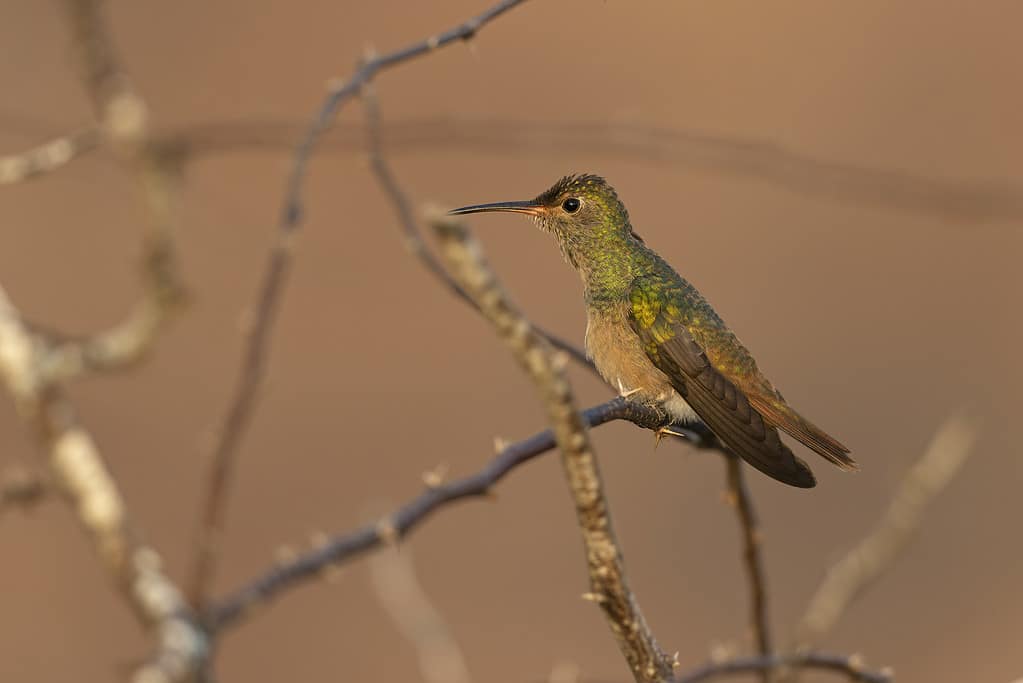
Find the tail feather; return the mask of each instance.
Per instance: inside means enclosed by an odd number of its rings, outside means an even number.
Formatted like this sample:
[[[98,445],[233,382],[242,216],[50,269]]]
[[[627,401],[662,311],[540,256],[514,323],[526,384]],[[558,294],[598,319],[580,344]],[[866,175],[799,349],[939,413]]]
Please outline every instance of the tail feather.
[[[845,471],[858,471],[860,466],[849,455],[851,450],[803,417],[779,398],[772,400],[754,393],[750,398],[752,404],[767,422],[781,429],[806,446]]]

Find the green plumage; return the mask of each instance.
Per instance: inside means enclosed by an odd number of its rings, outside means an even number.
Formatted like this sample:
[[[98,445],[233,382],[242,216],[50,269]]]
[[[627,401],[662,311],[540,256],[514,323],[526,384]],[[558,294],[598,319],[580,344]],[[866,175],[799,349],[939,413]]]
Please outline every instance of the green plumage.
[[[512,211],[531,215],[541,227],[554,235],[564,255],[582,277],[588,316],[587,351],[606,380],[630,399],[658,406],[682,421],[696,413],[727,446],[756,468],[786,484],[808,488],[816,483],[810,470],[778,437],[779,428],[843,469],[857,469],[846,448],[793,410],[758,368],[755,360],[700,293],[634,233],[626,209],[611,186],[597,175],[567,176],[533,200],[464,207],[451,213],[461,214],[488,211]]]

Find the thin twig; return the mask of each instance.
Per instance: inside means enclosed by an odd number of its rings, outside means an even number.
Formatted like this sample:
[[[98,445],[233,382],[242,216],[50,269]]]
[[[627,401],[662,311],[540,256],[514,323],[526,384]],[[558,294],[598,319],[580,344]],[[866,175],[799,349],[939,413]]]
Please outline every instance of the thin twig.
[[[738,457],[730,453],[725,458],[730,503],[735,507],[742,531],[743,553],[750,593],[751,628],[758,652],[761,656],[769,656],[772,652],[766,578],[761,549],[762,538],[758,520],[752,499],[745,480],[743,469],[744,465]],[[765,683],[769,680],[769,672],[764,671],[761,677]]]
[[[681,674],[675,679],[675,683],[695,683],[747,673],[769,674],[773,671],[785,667],[802,670],[812,669],[835,672],[844,676],[849,680],[867,683],[891,683],[894,679],[893,673],[887,669],[873,671],[866,669],[859,657],[833,655],[818,653],[806,653],[804,654],[759,656],[732,659],[721,662],[713,662],[692,671]]]
[[[378,600],[398,628],[415,649],[424,683],[469,683],[470,677],[463,653],[441,614],[431,602],[417,579],[409,548],[405,548],[400,553],[396,547],[371,557],[369,564],[371,582]]]
[[[189,584],[189,594],[193,604],[201,605],[205,602],[215,570],[220,536],[224,527],[228,492],[238,454],[238,446],[252,415],[256,394],[261,384],[270,347],[270,337],[291,263],[291,254],[295,236],[302,224],[302,198],[309,160],[321,136],[332,124],[340,108],[381,72],[455,42],[471,39],[482,27],[525,0],[503,0],[481,14],[451,29],[401,49],[363,61],[348,80],[332,86],[327,96],[294,152],[275,242],[259,288],[253,321],[246,335],[244,356],[235,391],[226,416],[218,432],[210,478],[201,508],[200,524]]]
[[[328,540],[304,554],[270,568],[245,583],[209,609],[204,620],[211,631],[216,632],[235,625],[254,608],[374,548],[405,537],[437,510],[467,499],[485,497],[492,488],[515,468],[556,447],[553,431],[546,430],[523,440],[505,445],[487,465],[477,472],[463,478],[432,485],[412,500],[388,515],[380,522],[366,525]],[[594,427],[616,420],[625,420],[644,428],[655,430],[665,425],[663,415],[651,408],[616,398],[582,412],[582,419],[587,425]],[[693,444],[701,447],[700,435],[693,433]]]
[[[813,596],[796,632],[797,650],[810,647],[828,633],[851,603],[867,589],[897,557],[910,541],[922,520],[924,511],[931,500],[949,484],[971,453],[976,436],[974,428],[962,418],[952,418],[939,429],[925,453],[906,474],[877,527],[845,556],[829,569],[822,583]]]
[[[555,352],[546,340],[511,303],[483,259],[478,245],[471,238],[461,222],[449,217],[439,216],[431,222],[441,241],[441,251],[453,276],[471,297],[536,386],[555,435],[570,492],[575,504],[579,527],[583,538],[590,581],[590,591],[586,596],[601,608],[637,683],[671,680],[675,661],[661,650],[645,621],[638,603],[627,582],[622,553],[613,529],[609,507],[585,422],[580,415],[564,372],[568,359],[567,355]]]

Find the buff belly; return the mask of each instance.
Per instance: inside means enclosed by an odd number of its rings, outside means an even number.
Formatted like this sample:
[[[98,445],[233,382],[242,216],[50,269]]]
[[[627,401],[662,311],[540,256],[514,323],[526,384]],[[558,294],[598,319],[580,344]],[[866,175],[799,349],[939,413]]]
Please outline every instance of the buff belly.
[[[598,308],[590,307],[585,338],[585,349],[603,378],[623,396],[630,400],[660,408],[679,421],[686,422],[697,419],[695,412],[671,385],[669,378],[649,360],[627,319],[626,307],[624,303]]]

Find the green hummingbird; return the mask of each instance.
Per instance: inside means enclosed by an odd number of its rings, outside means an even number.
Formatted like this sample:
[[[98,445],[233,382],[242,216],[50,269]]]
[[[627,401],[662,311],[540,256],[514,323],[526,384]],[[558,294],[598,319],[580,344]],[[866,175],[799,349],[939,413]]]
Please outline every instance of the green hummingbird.
[[[817,484],[809,467],[780,440],[779,428],[842,469],[848,471],[859,469],[846,447],[795,411],[759,369],[752,356],[702,295],[638,236],[616,191],[601,177],[586,174],[566,176],[534,199],[467,206],[450,211],[451,216],[495,211],[528,214],[542,230],[553,234],[566,260],[578,271],[583,283],[587,317],[585,349],[603,378],[625,398],[658,408],[681,425],[698,417],[735,453],[760,471],[781,482],[806,489]]]

